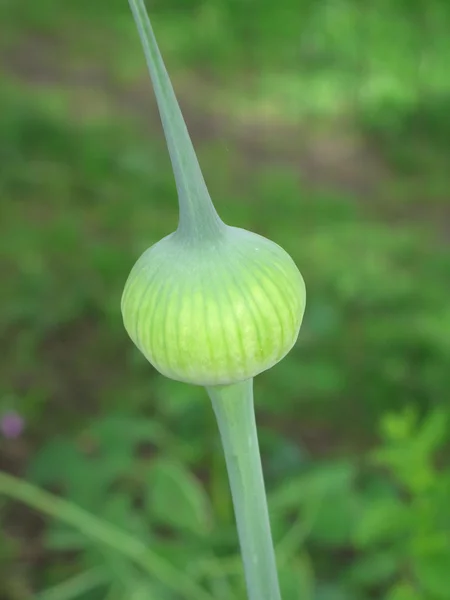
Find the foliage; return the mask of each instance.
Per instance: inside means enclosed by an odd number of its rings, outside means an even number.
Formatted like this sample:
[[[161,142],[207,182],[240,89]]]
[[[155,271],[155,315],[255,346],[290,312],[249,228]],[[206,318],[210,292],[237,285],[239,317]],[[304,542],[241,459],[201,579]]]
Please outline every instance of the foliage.
[[[257,379],[255,392],[284,597],[317,600],[441,600],[449,587],[448,500],[450,481],[448,466],[449,313],[448,188],[448,34],[449,11],[444,2],[372,2],[365,12],[357,2],[304,2],[296,13],[291,2],[171,1],[154,1],[155,28],[173,69],[211,193],[225,220],[275,239],[298,261],[308,286],[308,307],[299,343],[284,362]],[[0,5],[2,84],[0,94],[0,272],[0,335],[4,349],[0,371],[0,414],[13,409],[24,415],[27,427],[21,440],[1,440],[1,466],[57,493],[148,548],[178,574],[203,587],[216,599],[245,598],[229,493],[212,412],[202,391],[158,378],[125,338],[118,305],[125,276],[140,251],[174,229],[177,214],[172,177],[160,130],[153,120],[152,97],[126,1],[15,2]],[[40,520],[1,497],[0,511],[6,534],[0,538],[0,595],[9,600],[48,600],[114,598],[183,598],[161,575],[159,562],[143,565],[55,519]]]
[[[387,414],[382,422],[383,443],[361,460],[349,459],[321,464],[311,462],[272,490],[270,502],[284,597],[322,598],[327,597],[369,598],[375,591],[388,598],[416,597],[437,600],[446,598],[450,552],[447,502],[450,485],[450,471],[436,468],[436,459],[448,434],[448,416],[439,409],[420,422],[413,412],[406,410],[402,413]],[[65,577],[68,581],[50,586],[39,598],[103,598],[107,588],[112,597],[131,597],[153,593],[162,598],[172,598],[171,585],[176,591],[178,583],[174,580],[167,585],[161,559],[176,567],[175,576],[187,576],[193,585],[200,584],[211,591],[211,598],[244,598],[232,519],[217,519],[221,512],[194,473],[206,464],[197,460],[189,468],[173,456],[179,442],[165,445],[162,428],[136,418],[124,416],[97,420],[73,440],[61,439],[45,446],[30,464],[29,478],[39,484],[57,485],[71,501],[95,514],[100,514],[106,531],[113,522],[124,534],[112,532],[112,538],[130,534],[160,559],[148,558],[147,575],[132,562],[125,541],[108,549],[108,537],[91,535],[88,528],[80,533],[66,526],[65,509],[56,506],[48,512],[56,518],[45,536],[46,547],[53,552],[74,553],[79,557],[75,568],[63,561],[56,571],[58,579]],[[339,582],[314,581],[313,570],[333,574],[336,562],[340,565]],[[155,453],[150,463],[142,449],[145,442],[155,444]],[[194,597],[180,582],[184,598]],[[226,477],[222,470],[219,476],[226,487]],[[209,461],[211,470],[215,467],[214,458]],[[348,552],[352,557],[350,561],[344,557]]]

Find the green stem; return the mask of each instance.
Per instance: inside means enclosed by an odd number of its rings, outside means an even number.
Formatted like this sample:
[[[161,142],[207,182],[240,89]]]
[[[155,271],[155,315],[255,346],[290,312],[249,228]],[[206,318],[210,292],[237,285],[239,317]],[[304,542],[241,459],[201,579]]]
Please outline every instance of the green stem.
[[[211,200],[184,120],[165,66],[145,7],[144,0],[129,0],[130,5],[142,43],[159,110],[173,168],[179,197],[180,218],[179,222],[178,233],[185,238],[208,239],[216,239],[223,229],[223,223],[217,214]]]
[[[263,475],[258,443],[253,400],[253,378],[246,381],[226,386],[211,387],[207,389],[215,412],[221,436],[229,477],[235,512],[248,592],[249,600],[281,600],[276,566],[276,562],[271,533]]]
[[[35,509],[73,527],[89,538],[112,548],[138,565],[151,576],[166,584],[168,588],[180,594],[181,598],[200,600],[213,600],[212,596],[201,588],[186,575],[161,558],[141,541],[73,504],[38,488],[31,484],[0,471],[0,493],[22,502]]]

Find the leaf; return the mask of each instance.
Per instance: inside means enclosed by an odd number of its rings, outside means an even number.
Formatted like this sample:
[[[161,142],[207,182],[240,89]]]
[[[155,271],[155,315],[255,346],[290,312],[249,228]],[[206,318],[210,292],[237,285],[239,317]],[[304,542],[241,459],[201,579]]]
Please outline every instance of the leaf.
[[[106,499],[103,511],[103,516],[106,520],[127,531],[143,541],[148,540],[149,534],[149,528],[145,516],[142,512],[138,512],[133,505],[133,498],[129,495],[117,491]]]
[[[414,450],[425,458],[430,456],[434,452],[439,449],[442,444],[447,440],[448,432],[448,416],[443,410],[435,410],[429,414],[423,423],[414,442]]]
[[[72,441],[57,438],[46,444],[34,458],[28,470],[28,477],[33,482],[45,485],[50,484],[57,484],[63,488],[68,497],[76,503],[86,508],[97,510],[99,501],[108,482],[104,478],[107,470],[97,466],[96,462],[85,456]]]
[[[355,473],[355,469],[353,465],[345,462],[341,463],[337,462],[333,464],[327,464],[313,469],[297,477],[292,477],[270,495],[270,505],[272,511],[289,511],[296,508],[300,508],[305,502],[322,500],[333,497],[335,494],[346,493],[350,490]]]
[[[408,583],[400,583],[390,590],[386,597],[386,600],[425,600],[425,598],[421,595]],[[448,595],[444,597],[448,598]]]
[[[76,598],[85,598],[88,592],[101,586],[105,586],[108,582],[108,578],[106,573],[99,569],[92,569],[76,576],[35,596],[35,600],[72,600]]]
[[[99,510],[103,496],[109,485],[120,473],[127,472],[130,466],[130,461],[124,454],[121,458],[126,460],[126,465],[109,455],[92,458],[87,456],[71,441],[58,438],[46,444],[33,460],[28,471],[28,476],[31,481],[42,484],[57,484],[62,487],[66,495],[76,503],[91,510]]]
[[[388,444],[378,449],[372,454],[375,464],[386,466],[391,470],[396,478],[414,495],[422,493],[432,486],[435,478],[435,470],[433,464],[433,456],[446,440],[448,432],[448,416],[441,410],[434,410],[427,416],[419,428],[413,420],[415,417],[412,409],[401,414],[385,417],[385,433],[389,428]]]
[[[162,426],[151,419],[128,415],[111,415],[98,420],[90,426],[88,432],[100,445],[105,451],[116,453],[118,449],[123,452],[127,451],[130,452],[139,444],[145,442],[150,442],[156,445],[162,444],[166,436],[166,432]]]
[[[141,583],[136,585],[133,589],[128,591],[127,597],[130,600],[157,600],[160,596],[157,595],[154,588],[148,584]]]
[[[380,427],[384,438],[390,442],[401,442],[409,440],[412,436],[416,427],[417,415],[413,407],[408,406],[406,409],[401,412],[395,413],[388,413],[382,416]]]
[[[209,499],[203,488],[195,477],[180,463],[166,459],[157,459],[153,463],[150,474],[147,498],[147,508],[153,518],[162,523],[183,531],[188,531],[197,535],[204,535],[210,531],[212,523],[212,511]]]
[[[400,565],[400,557],[395,552],[389,551],[383,552],[372,552],[362,556],[356,560],[355,564],[351,567],[349,573],[350,581],[361,586],[367,586],[380,585],[384,583],[394,576]]]
[[[44,445],[41,450],[35,454],[29,466],[27,474],[30,479],[34,482],[42,484],[65,483],[72,472],[84,468],[84,458],[81,456],[74,443],[61,437],[59,437],[54,440]]]
[[[271,429],[266,429],[259,427],[259,436],[262,454],[267,457],[265,463],[265,473],[268,479],[272,481],[285,481],[289,478],[298,474],[299,470],[307,464],[309,459],[305,449],[301,448],[298,443],[276,433]]]
[[[329,464],[313,469],[298,477],[290,479],[271,495],[270,500],[271,511],[275,518],[282,513],[298,510],[310,530],[309,535],[318,541],[333,546],[347,542],[353,527],[354,522],[359,510],[359,498],[352,488],[355,471],[354,465],[344,462],[342,463]]]
[[[350,594],[348,590],[342,587],[335,584],[320,584],[317,588],[316,594],[313,600],[362,600]]]
[[[436,598],[436,600],[446,600],[449,598],[450,576],[450,544],[446,544],[448,545],[440,551],[433,552],[425,556],[418,557],[414,562],[414,571],[417,579],[426,592]]]
[[[386,497],[373,502],[364,507],[362,514],[359,518],[354,535],[354,543],[359,547],[366,547],[376,544],[389,541],[396,539],[408,530],[411,522],[411,517],[408,507],[394,497]]]
[[[332,547],[340,546],[348,543],[349,541],[360,511],[360,501],[357,494],[351,490],[347,493],[343,492],[329,497],[316,505],[312,500],[310,510],[316,510],[316,516],[311,528],[310,537],[320,543]]]
[[[292,600],[313,600],[314,596],[314,577],[310,562],[306,555],[296,559],[289,564],[280,568],[279,571],[281,594],[282,598],[288,598]]]
[[[58,551],[81,551],[92,545],[92,542],[83,535],[77,531],[60,524],[54,523],[52,527],[45,532],[44,537],[45,547],[51,550]]]

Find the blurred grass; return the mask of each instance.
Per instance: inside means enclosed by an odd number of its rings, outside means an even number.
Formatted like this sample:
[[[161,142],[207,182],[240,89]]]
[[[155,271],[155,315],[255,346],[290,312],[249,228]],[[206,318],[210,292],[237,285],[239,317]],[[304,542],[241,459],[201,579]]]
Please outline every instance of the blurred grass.
[[[447,406],[450,310],[448,302],[450,263],[449,236],[449,99],[450,12],[444,3],[389,3],[381,0],[365,8],[358,2],[267,2],[169,0],[148,2],[159,41],[180,97],[212,196],[225,221],[256,231],[282,244],[295,258],[307,282],[309,297],[304,327],[297,346],[285,361],[256,380],[256,389],[263,427],[262,446],[271,457],[273,483],[298,464],[302,439],[312,454],[354,454],[372,442],[383,411],[414,404],[422,412],[439,403]],[[4,460],[20,470],[35,448],[54,435],[78,432],[92,416],[135,411],[154,417],[185,442],[183,461],[199,466],[214,437],[208,404],[192,401],[202,392],[159,379],[133,348],[122,328],[119,308],[121,290],[129,270],[139,253],[177,226],[176,191],[141,52],[126,1],[5,1],[0,6],[0,68],[0,272],[0,338],[5,349],[0,367],[0,408],[14,407],[27,417],[29,434],[23,460],[6,453]],[[284,445],[271,443],[274,425],[286,438]]]
[[[420,11],[425,11],[433,26],[445,27],[447,14],[421,5],[408,21],[399,21],[386,3],[365,11],[351,2],[307,4],[297,11],[286,0],[284,5],[241,8],[232,2],[178,4],[154,3],[153,10],[160,43],[174,72],[212,194],[225,218],[280,241],[297,259],[309,284],[310,303],[304,335],[291,359],[264,377],[268,407],[273,386],[284,389],[287,408],[293,395],[313,401],[316,397],[339,402],[339,416],[346,397],[350,413],[355,407],[355,396],[364,395],[369,424],[381,404],[409,398],[410,361],[405,354],[412,319],[417,319],[417,346],[434,344],[435,324],[446,315],[444,274],[449,260],[445,247],[436,243],[435,226],[442,227],[447,207],[447,153],[440,141],[447,122],[425,96],[422,100],[431,116],[421,122],[425,143],[415,131],[414,100],[421,90],[416,55],[434,67],[424,72],[427,93],[446,93],[447,77],[442,77],[445,38],[432,28],[433,45],[422,37]],[[3,366],[4,395],[17,394],[34,411],[50,397],[60,402],[74,384],[92,404],[104,397],[129,395],[130,382],[119,366],[129,354],[140,365],[142,382],[149,376],[122,333],[118,308],[121,287],[130,266],[138,253],[177,225],[174,186],[141,53],[127,9],[123,2],[59,4],[50,0],[31,6],[25,2],[3,3],[2,14],[6,35],[2,40],[4,84],[1,97],[2,181],[2,259],[11,283],[2,287],[4,341],[13,345]],[[417,396],[431,398],[446,380],[437,363],[437,373],[412,386]],[[375,141],[371,148],[357,132],[357,125],[365,122]],[[400,164],[413,164],[409,171],[395,171],[382,159],[384,153]],[[384,78],[398,85],[401,95],[388,85],[380,96],[376,81]],[[315,117],[304,126],[305,101]],[[67,343],[67,358],[52,363]],[[401,348],[392,349],[392,337],[397,331]],[[322,92],[327,87],[332,106],[323,101]],[[245,82],[248,73],[252,83],[250,94]],[[110,374],[110,356],[118,366]],[[378,315],[372,333],[371,315]],[[322,83],[311,86],[310,76]]]

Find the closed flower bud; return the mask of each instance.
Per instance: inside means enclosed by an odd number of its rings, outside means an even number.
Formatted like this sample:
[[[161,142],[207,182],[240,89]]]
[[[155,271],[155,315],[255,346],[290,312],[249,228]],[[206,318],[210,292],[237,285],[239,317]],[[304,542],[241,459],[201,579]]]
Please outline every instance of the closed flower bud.
[[[145,25],[140,30],[175,173],[180,205],[180,220],[178,229],[145,251],[133,268],[125,286],[121,305],[125,328],[136,345],[153,366],[165,376],[181,381],[204,386],[228,384],[250,378],[274,365],[286,355],[297,339],[305,307],[305,286],[299,271],[290,256],[278,245],[257,234],[225,225],[218,216],[210,199],[185,125],[146,14],[136,15]]]
[[[215,241],[188,245],[177,232],[165,238],[147,250],[137,262],[128,279],[122,299],[122,309],[125,326],[131,338],[148,360],[163,374],[173,379],[205,386],[231,383],[252,377],[276,364],[291,349],[297,338],[305,306],[305,292],[303,280],[295,264],[286,252],[276,244],[260,236],[241,229],[222,226]]]

